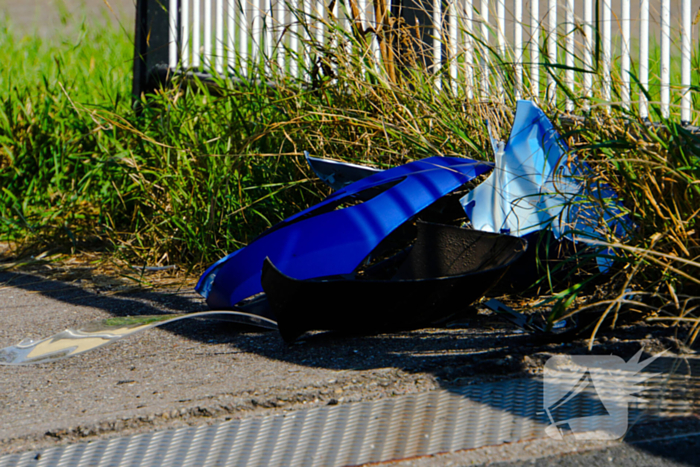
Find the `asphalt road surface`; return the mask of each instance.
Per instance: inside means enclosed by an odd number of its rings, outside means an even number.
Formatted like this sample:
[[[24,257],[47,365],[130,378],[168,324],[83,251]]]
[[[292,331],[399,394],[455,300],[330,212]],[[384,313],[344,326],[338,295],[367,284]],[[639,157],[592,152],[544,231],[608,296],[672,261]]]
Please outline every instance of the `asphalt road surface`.
[[[0,367],[0,455],[155,430],[271,414],[327,405],[343,404],[459,387],[470,384],[538,374],[547,358],[555,353],[585,353],[585,340],[564,344],[542,344],[483,311],[468,309],[448,327],[362,337],[319,333],[288,347],[275,332],[262,333],[214,321],[187,321],[144,332],[95,351],[57,362],[21,367]],[[89,321],[117,316],[205,310],[204,302],[190,290],[131,290],[114,286],[96,286],[71,277],[70,269],[60,281],[32,273],[0,272],[0,348],[16,344],[24,338],[42,338]],[[689,421],[654,433],[664,440],[650,441],[648,432],[636,443],[592,444],[585,449],[546,439],[403,461],[397,465],[470,465],[499,461],[511,465],[598,465],[610,458],[609,465],[694,465],[700,427]],[[674,334],[639,325],[616,330],[614,336],[603,333],[597,353],[634,354],[641,344],[650,348],[673,347]]]

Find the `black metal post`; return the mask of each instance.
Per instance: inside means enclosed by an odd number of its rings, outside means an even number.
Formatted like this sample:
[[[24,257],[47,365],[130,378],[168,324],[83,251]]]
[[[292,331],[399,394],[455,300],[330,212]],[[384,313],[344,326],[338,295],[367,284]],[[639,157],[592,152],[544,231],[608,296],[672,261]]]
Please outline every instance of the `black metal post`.
[[[435,28],[434,17],[435,4],[433,0],[399,0],[392,3],[392,13],[394,17],[399,19],[399,23],[402,30],[396,48],[398,68],[405,73],[408,69],[418,67],[436,74],[433,37]],[[447,11],[448,2],[442,0],[441,11],[442,12],[440,29],[442,33],[443,39],[450,37],[450,15]],[[449,44],[443,41],[442,66],[447,63],[447,52]]]
[[[151,92],[166,78],[169,72],[169,25],[168,0],[137,0],[136,9],[135,43],[132,91],[134,99],[138,100],[142,94]]]
[[[401,0],[393,4],[393,13],[395,17],[402,19],[403,26],[410,32],[411,38],[407,41],[402,41],[404,48],[407,43],[411,44],[411,50],[398,50],[400,67],[403,68],[417,65],[429,70],[433,64],[432,44],[433,16],[434,7],[432,0]]]

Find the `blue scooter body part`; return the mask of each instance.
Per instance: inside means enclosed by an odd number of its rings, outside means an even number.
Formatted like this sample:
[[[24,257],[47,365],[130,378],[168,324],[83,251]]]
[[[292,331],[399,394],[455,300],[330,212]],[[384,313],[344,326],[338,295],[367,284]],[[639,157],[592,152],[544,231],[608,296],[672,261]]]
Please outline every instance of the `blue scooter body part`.
[[[234,308],[240,301],[262,292],[261,273],[264,258],[269,258],[281,272],[297,279],[303,280],[317,277],[351,273],[384,238],[406,221],[438,199],[493,168],[493,164],[464,158],[432,157],[383,171],[362,179],[334,193],[323,201],[271,227],[247,246],[228,255],[213,265],[204,273],[195,289],[206,298],[209,306],[214,309]],[[338,209],[343,202],[362,199],[362,203]]]
[[[586,183],[585,179],[593,179],[595,174],[588,165],[571,154],[567,146],[544,113],[533,102],[521,100],[517,102],[516,114],[509,138],[506,144],[491,139],[495,154],[495,168],[491,175],[481,184],[462,198],[461,202],[475,229],[484,231],[505,233],[521,237],[542,230],[550,228],[557,239],[564,237],[574,241],[586,242],[591,239],[604,239],[607,231],[621,238],[632,226],[613,190],[603,183]],[[610,265],[609,255],[611,251],[607,249],[606,254],[598,256],[598,263],[603,271]]]

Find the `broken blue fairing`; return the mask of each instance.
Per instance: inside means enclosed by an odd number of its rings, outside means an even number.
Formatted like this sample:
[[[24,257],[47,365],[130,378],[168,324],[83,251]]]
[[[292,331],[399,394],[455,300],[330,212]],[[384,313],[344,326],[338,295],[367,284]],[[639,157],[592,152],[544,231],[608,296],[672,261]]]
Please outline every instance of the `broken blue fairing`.
[[[544,113],[533,102],[520,100],[517,104],[515,119],[507,144],[491,139],[495,154],[495,167],[493,173],[481,184],[460,200],[475,229],[521,236],[549,228],[558,240],[564,237],[571,240],[585,242],[589,239],[603,239],[610,231],[620,238],[631,225],[614,193],[606,184],[594,181],[594,173],[586,163],[575,158]],[[598,263],[604,270],[610,261],[599,255]]]
[[[241,301],[262,292],[261,271],[264,259],[268,257],[283,273],[300,280],[325,276],[351,273],[372,250],[391,232],[430,204],[492,168],[493,164],[462,158],[432,157],[383,171],[362,179],[336,192],[320,203],[297,214],[270,228],[247,246],[223,258],[208,269],[197,284],[196,290],[207,299],[208,305],[213,308],[231,308]],[[363,201],[359,204],[340,208],[348,201]]]

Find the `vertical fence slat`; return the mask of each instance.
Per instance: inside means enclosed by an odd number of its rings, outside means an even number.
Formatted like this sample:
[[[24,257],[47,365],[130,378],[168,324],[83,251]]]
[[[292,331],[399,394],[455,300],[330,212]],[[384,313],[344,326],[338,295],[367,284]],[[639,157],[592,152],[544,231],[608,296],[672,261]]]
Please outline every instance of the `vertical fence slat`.
[[[505,18],[505,0],[497,0],[497,9],[498,33],[497,37],[498,43],[498,49],[500,56],[499,64],[500,63],[507,61],[506,52]],[[497,87],[499,96],[503,96],[505,77],[506,70],[499,65],[497,76]]]
[[[539,0],[530,0],[530,16],[531,14],[530,25],[531,36],[530,51],[531,69],[530,73],[531,91],[534,99],[538,101],[539,95],[539,49],[540,27],[539,4]]]
[[[557,63],[557,0],[549,0],[547,17],[548,16],[549,23],[548,34],[548,53],[549,63],[553,65]],[[547,98],[554,104],[556,104],[556,84],[552,75],[555,71],[555,68],[548,67],[548,85]]]
[[[250,9],[251,16],[246,24],[248,30],[249,27],[251,40],[250,49],[250,61],[253,66],[257,65],[260,58],[261,28],[260,23],[260,8],[259,4],[260,0],[248,0],[251,2],[245,5],[245,7]]]
[[[255,40],[253,42],[253,56],[255,66],[260,65],[260,61],[265,59],[264,39],[265,29],[266,11],[265,7],[268,0],[258,0],[254,2],[254,7],[253,16]]]
[[[385,69],[382,65],[381,50],[380,52],[379,40],[376,34],[370,34],[369,36],[370,38],[372,51],[375,61],[375,69],[380,70]],[[374,16],[369,19],[370,24],[375,30],[379,25],[378,11],[373,7]]]
[[[522,94],[523,68],[523,62],[524,58],[523,53],[522,28],[522,17],[523,9],[522,0],[514,0],[514,17],[515,22],[514,27],[514,36],[515,86],[515,98],[520,99]]]
[[[361,24],[360,28],[363,30],[365,29],[366,20],[366,16],[367,0],[358,0],[359,16],[359,20]]]
[[[192,44],[192,66],[195,68],[199,68],[201,63],[200,59],[201,53],[201,5],[200,0],[193,0],[193,21]]]
[[[323,53],[326,42],[327,23],[325,22],[326,16],[325,5],[324,0],[317,0],[316,5],[318,16],[318,21],[316,21],[316,39],[318,46],[319,53]],[[340,0],[336,0],[336,4],[337,2]]]
[[[448,13],[449,17],[449,32],[450,36],[449,47],[450,75],[450,81],[453,94],[457,95],[458,89],[458,17],[457,0],[449,0],[449,9]]]
[[[287,66],[283,34],[288,13],[285,0],[250,0],[254,5],[238,0],[205,0],[203,7],[200,0],[168,0],[168,65],[173,68],[206,67],[219,73],[225,73],[225,64],[234,69],[237,60],[244,71],[250,54],[255,60],[266,59],[266,72],[275,53],[280,71]],[[476,44],[473,39],[474,0],[450,0],[443,12],[442,0],[432,0],[433,30],[432,42],[436,88],[442,88],[442,63],[449,59],[449,77],[453,93],[459,92],[462,61],[465,93],[471,99],[474,95],[474,52]],[[492,33],[496,36],[498,52],[503,60],[513,63],[513,85],[516,99],[522,98],[524,81],[523,0],[513,0],[513,48],[509,50],[506,27],[506,0],[495,0],[497,22],[489,23],[489,0],[481,0],[480,21],[481,96],[489,97],[491,60],[489,48]],[[601,97],[610,101],[612,88],[613,40],[612,23],[619,21],[620,44],[621,104],[629,110],[631,103],[631,24],[638,19],[631,17],[631,0],[620,0],[620,17],[612,13],[612,0],[602,0],[601,5],[601,32],[602,46],[600,86]],[[291,74],[299,76],[300,60],[309,71],[312,38],[320,53],[330,39],[325,17],[337,19],[340,1],[335,2],[334,12],[325,12],[325,0],[297,0],[298,16],[290,32],[289,48],[296,56],[289,65]],[[558,26],[557,0],[548,0],[547,23],[547,59],[552,66],[559,62],[558,30],[563,32],[566,70],[563,76],[570,90],[576,92],[577,30],[574,0],[563,1],[566,28]],[[692,120],[692,0],[680,0],[680,87],[680,114],[682,123],[687,124]],[[660,111],[665,118],[670,117],[671,93],[671,0],[660,0]],[[639,113],[642,118],[648,117],[648,100],[643,90],[649,91],[649,38],[650,0],[639,0],[639,61],[636,71],[640,86]],[[533,99],[539,95],[541,21],[538,0],[530,0],[530,67],[529,80]],[[593,0],[583,0],[583,15],[581,57],[585,70],[595,70],[593,55],[595,36],[593,27],[595,10]],[[359,0],[361,27],[377,27],[377,12],[372,20],[367,0]],[[548,69],[547,96],[556,105],[556,67]],[[383,69],[380,43],[375,35],[367,35],[379,71]],[[593,74],[585,72],[581,78],[584,96],[593,95]],[[498,70],[495,83],[500,99],[507,79],[506,70]],[[567,97],[566,110],[573,111],[576,103]],[[300,19],[308,24],[302,33]],[[306,40],[300,41],[301,33]]]
[[[175,69],[178,63],[178,0],[170,0],[168,6],[169,28],[169,67]]]
[[[583,86],[585,96],[590,98],[592,95],[592,91],[593,75],[592,77],[593,66],[592,53],[594,41],[593,34],[593,0],[584,0],[584,17],[583,32],[584,36],[583,49],[583,60],[584,66],[587,72],[583,74]],[[589,106],[587,102],[583,108],[588,108]]]
[[[263,24],[263,57],[266,73],[269,75],[272,70],[273,50],[274,41],[273,34],[272,0],[263,0],[264,9]]]
[[[211,68],[212,46],[212,10],[211,6],[212,0],[205,0],[204,17],[204,44],[203,63],[207,68]]]
[[[433,58],[434,62],[433,66],[433,70],[436,76],[435,85],[439,91],[441,88],[441,76],[440,76],[442,65],[442,43],[443,39],[442,34],[442,4],[441,0],[433,0],[433,42],[433,51],[434,55]]]
[[[239,13],[239,35],[238,54],[240,61],[240,67],[243,74],[247,76],[248,68],[248,49],[249,51],[248,39],[250,31],[249,28],[247,11],[248,7],[246,0],[241,0],[239,4],[240,9]]]
[[[324,0],[317,0],[316,5],[317,14],[318,18],[315,22],[316,26],[316,40],[319,46],[322,46],[324,43],[325,32],[324,15]]]
[[[186,70],[189,66],[189,45],[190,47],[189,39],[190,35],[189,34],[189,0],[182,1],[181,14],[181,40],[182,44],[181,51],[181,66]]]
[[[473,90],[474,84],[473,62],[474,58],[473,53],[474,48],[473,33],[473,12],[474,12],[472,0],[465,0],[465,20],[463,37],[464,51],[465,86],[468,98],[471,99],[475,96]]]
[[[276,0],[276,6],[274,18],[276,25],[277,34],[276,35],[276,44],[277,64],[279,71],[283,73],[285,70],[285,55],[284,40],[285,18],[285,4],[284,0]]]
[[[681,109],[681,124],[690,124],[692,117],[691,89],[690,91],[691,79],[692,34],[691,0],[682,0],[681,14],[682,16],[681,67],[681,82],[682,86]]]
[[[219,74],[223,74],[224,70],[224,17],[223,0],[216,0],[216,55],[215,59],[216,65],[216,72]]]
[[[310,31],[311,24],[310,17],[311,19],[312,0],[301,0],[303,5],[304,19],[304,37],[305,41],[303,55],[303,60],[305,72],[305,77],[307,81],[310,81],[311,75],[311,55],[309,50],[309,45],[311,42],[311,29]]]
[[[235,4],[234,0],[227,0],[227,9],[228,19],[227,36],[228,40],[227,51],[228,65],[229,71],[235,69],[236,50],[235,29]]]
[[[669,118],[670,88],[670,0],[662,0],[661,5],[661,86],[660,90],[661,104],[661,110],[662,114],[665,118]]]
[[[332,21],[328,20],[331,25],[331,35],[333,47],[337,52],[338,44],[338,35],[339,31],[335,28],[340,28],[342,24],[339,17],[340,11],[339,5],[341,1],[337,0],[334,3],[332,11]],[[338,67],[337,60],[334,60],[332,66],[336,77],[333,79],[333,83],[337,83]]]
[[[648,90],[649,58],[649,0],[640,0],[640,23],[639,46],[639,81],[641,88],[639,94],[639,114],[642,119],[648,118],[648,100],[645,94]]]
[[[574,75],[575,37],[576,27],[574,17],[575,5],[574,0],[566,0],[566,18],[565,22],[566,26],[566,58],[565,62],[567,67],[565,77],[566,75],[566,85],[570,92],[574,92],[574,85],[575,75]],[[571,113],[574,109],[574,103],[572,99],[567,96],[566,103],[566,110]]]
[[[506,11],[505,4],[505,0],[497,0],[498,30],[498,46],[500,54],[505,55],[506,51],[506,45],[505,22]]]
[[[489,87],[489,67],[488,50],[486,46],[489,44],[489,11],[488,0],[481,0],[481,6],[480,10],[481,20],[481,35],[482,47],[480,47],[481,63],[481,96],[488,99]]]
[[[299,35],[301,32],[301,27],[298,9],[298,1],[296,4],[296,12],[292,13],[291,18],[293,25],[292,31],[290,37],[289,47],[291,52],[290,63],[290,74],[295,78],[299,78],[299,60],[301,53],[301,41],[299,41]],[[288,0],[291,2],[294,0]]]
[[[630,59],[630,43],[631,39],[630,20],[630,0],[621,0],[621,52],[622,96],[622,104],[625,109],[630,109],[630,73],[631,66]]]
[[[603,73],[603,80],[602,87],[603,97],[605,101],[610,101],[611,97],[611,72],[612,50],[612,11],[611,0],[603,0],[603,29],[602,33],[603,51],[602,63]]]

